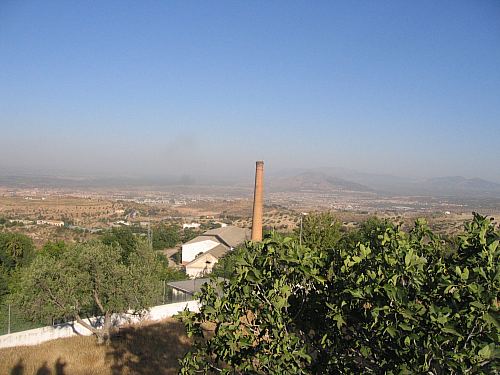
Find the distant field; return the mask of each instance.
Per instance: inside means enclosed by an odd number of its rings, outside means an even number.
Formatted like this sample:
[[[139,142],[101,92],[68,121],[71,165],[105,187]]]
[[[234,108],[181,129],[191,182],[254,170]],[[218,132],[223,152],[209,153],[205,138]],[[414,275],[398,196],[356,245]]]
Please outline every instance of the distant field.
[[[178,374],[178,360],[186,353],[190,346],[190,341],[187,337],[182,323],[170,318],[158,323],[120,329],[120,334],[114,337],[110,346],[97,346],[94,337],[76,337],[51,341],[40,345],[11,348],[0,350],[0,374],[26,375],[30,374],[79,375],[126,375],[130,374],[161,375]]]
[[[59,220],[66,217],[74,219],[82,219],[86,217],[105,217],[113,213],[117,205],[107,200],[95,199],[89,199],[73,197],[60,197],[53,196],[42,199],[40,198],[26,199],[22,197],[0,197],[0,214],[7,216],[19,217],[35,219],[40,216],[42,216],[47,219],[54,219]]]
[[[60,220],[77,225],[77,229],[52,227],[47,225],[4,225],[2,230],[24,233],[34,240],[35,246],[40,247],[49,240],[63,240],[71,243],[86,241],[98,235],[89,230],[109,228],[120,221],[128,221],[137,227],[142,222],[150,222],[153,226],[160,222],[171,224],[181,224],[185,222],[195,222],[207,224],[211,221],[219,221],[241,227],[251,227],[252,202],[250,189],[236,198],[231,195],[217,196],[218,191],[188,187],[170,192],[137,191],[91,192],[61,192],[57,190],[33,193],[30,189],[15,192],[14,196],[0,185],[0,218],[11,219],[30,219]],[[500,201],[493,199],[440,198],[425,196],[378,196],[373,193],[338,192],[332,193],[300,192],[271,192],[266,195],[263,222],[266,228],[286,232],[294,231],[299,225],[301,212],[330,211],[348,228],[354,227],[371,216],[384,217],[409,229],[417,217],[426,217],[432,227],[437,233],[453,234],[462,229],[464,221],[471,218],[472,211],[500,218]],[[133,197],[136,201],[126,200]],[[132,216],[126,215],[133,212]]]

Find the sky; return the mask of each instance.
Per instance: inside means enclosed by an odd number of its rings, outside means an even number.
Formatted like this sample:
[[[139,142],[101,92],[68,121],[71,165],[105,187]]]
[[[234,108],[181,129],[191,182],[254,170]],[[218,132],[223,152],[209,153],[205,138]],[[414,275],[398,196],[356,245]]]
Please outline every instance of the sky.
[[[220,177],[253,172],[255,160],[263,159],[269,169],[339,167],[361,171],[415,177],[462,175],[500,182],[500,4],[497,0],[459,1],[159,1],[25,1],[0,0],[0,171],[119,176],[148,176],[213,174]]]

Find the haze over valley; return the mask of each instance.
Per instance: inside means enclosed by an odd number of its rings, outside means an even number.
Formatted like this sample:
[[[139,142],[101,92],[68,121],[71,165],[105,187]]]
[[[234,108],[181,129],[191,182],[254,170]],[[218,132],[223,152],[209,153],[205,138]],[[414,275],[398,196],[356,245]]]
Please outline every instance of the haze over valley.
[[[0,0],[0,374],[75,375],[271,374],[500,374],[500,167],[500,4],[499,0],[341,1],[132,1]]]

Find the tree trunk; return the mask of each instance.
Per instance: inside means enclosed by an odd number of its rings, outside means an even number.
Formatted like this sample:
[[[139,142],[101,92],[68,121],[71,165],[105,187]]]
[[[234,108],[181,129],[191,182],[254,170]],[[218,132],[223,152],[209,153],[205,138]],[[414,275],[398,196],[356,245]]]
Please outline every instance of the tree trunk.
[[[95,333],[97,340],[97,344],[100,345],[104,344],[105,341],[102,330],[101,332],[97,332]]]
[[[112,323],[112,314],[104,308],[103,304],[101,303],[97,289],[94,289],[93,293],[95,302],[100,310],[104,315],[104,320],[102,328],[99,333],[95,333],[98,337],[98,344],[106,343],[106,345],[110,345],[110,334]]]
[[[77,314],[75,316],[77,322],[84,327],[90,331],[95,335],[97,339],[97,343],[100,345],[106,343],[106,345],[110,345],[110,335],[112,323],[112,318],[111,320],[112,315],[110,312],[106,312],[104,316],[104,320],[103,325],[101,329],[94,328],[90,324],[86,322]]]
[[[110,341],[110,336],[112,324],[112,318],[111,320],[112,315],[108,312],[106,312],[104,318],[104,322],[102,330],[103,330],[103,338],[105,341],[106,345],[109,345],[111,340]]]

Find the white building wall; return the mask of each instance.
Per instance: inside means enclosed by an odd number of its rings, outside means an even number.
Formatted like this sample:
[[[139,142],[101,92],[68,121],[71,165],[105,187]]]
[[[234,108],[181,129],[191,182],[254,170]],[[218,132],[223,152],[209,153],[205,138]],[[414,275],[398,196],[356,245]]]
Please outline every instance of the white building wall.
[[[213,240],[204,240],[196,243],[186,244],[182,245],[182,262],[192,262],[199,253],[203,253],[212,249],[216,247],[219,243]]]
[[[58,325],[38,328],[0,336],[0,348],[35,345],[51,340],[79,335],[90,336],[91,332],[76,322],[71,322]],[[187,308],[191,311],[195,312],[199,311],[199,301],[194,300],[190,301],[174,303],[156,306],[149,309],[148,313],[141,317],[129,314],[113,314],[113,325],[115,326],[146,321],[156,321],[171,317]],[[99,326],[96,322],[97,318],[92,318],[89,320],[85,319],[86,321]]]
[[[206,265],[202,267],[192,267],[186,266],[186,274],[192,278],[202,277],[211,273],[214,266],[214,264],[212,264],[208,266]]]
[[[192,222],[194,223],[184,223],[183,225],[183,229],[187,229],[192,228],[196,229],[200,227],[201,225],[200,223],[196,223]]]
[[[193,278],[202,277],[212,272],[213,268],[218,261],[217,258],[210,254],[206,254],[197,258],[192,262],[187,265],[185,270],[187,275]]]

